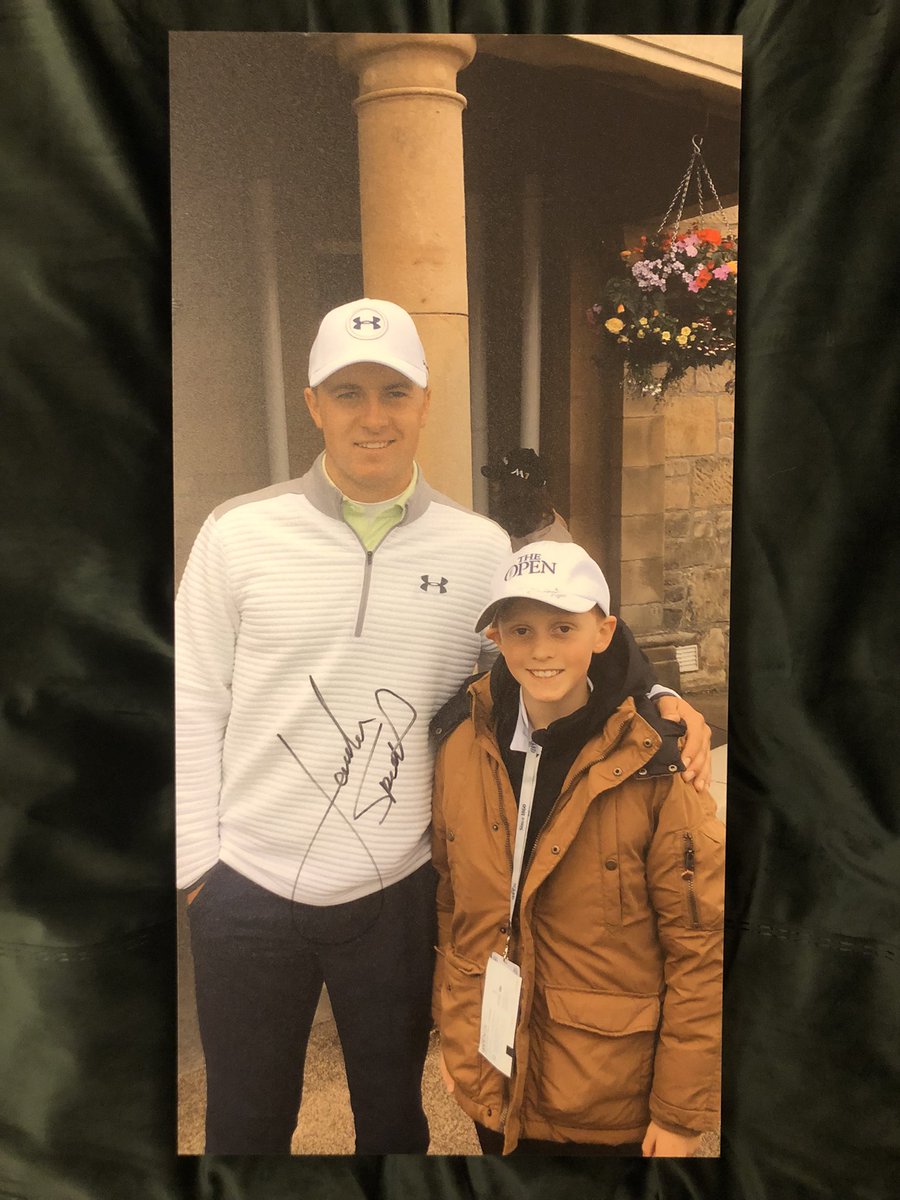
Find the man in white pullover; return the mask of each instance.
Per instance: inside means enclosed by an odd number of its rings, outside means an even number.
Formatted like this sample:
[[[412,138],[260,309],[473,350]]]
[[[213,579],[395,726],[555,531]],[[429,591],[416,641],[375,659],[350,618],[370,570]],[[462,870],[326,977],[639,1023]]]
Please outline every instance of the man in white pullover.
[[[288,1153],[300,1103],[306,1045],[322,985],[326,984],[343,1050],[360,1155],[427,1151],[428,1128],[421,1104],[421,1075],[429,1037],[435,913],[428,833],[433,759],[427,724],[489,646],[473,631],[494,571],[510,544],[500,527],[431,490],[421,476],[414,457],[430,399],[424,351],[409,313],[386,301],[362,299],[326,314],[312,348],[306,402],[326,448],[304,477],[228,501],[213,512],[196,538],[176,604],[178,886],[188,892],[200,1028],[207,1070],[207,1154]],[[701,716],[676,697],[668,697],[668,716],[687,719],[696,774],[705,773],[708,732]]]

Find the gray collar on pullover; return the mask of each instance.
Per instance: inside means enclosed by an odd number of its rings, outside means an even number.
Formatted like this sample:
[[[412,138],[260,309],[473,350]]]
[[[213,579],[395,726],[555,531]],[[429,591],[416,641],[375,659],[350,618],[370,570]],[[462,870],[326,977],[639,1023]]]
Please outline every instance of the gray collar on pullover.
[[[325,515],[337,520],[343,520],[342,510],[343,494],[327,477],[323,468],[324,452],[321,452],[308,472],[295,482],[296,486],[293,490],[301,492],[313,506]],[[437,493],[428,485],[419,469],[417,483],[406,505],[406,511],[399,525],[409,524],[424,514],[430,503],[439,498]]]

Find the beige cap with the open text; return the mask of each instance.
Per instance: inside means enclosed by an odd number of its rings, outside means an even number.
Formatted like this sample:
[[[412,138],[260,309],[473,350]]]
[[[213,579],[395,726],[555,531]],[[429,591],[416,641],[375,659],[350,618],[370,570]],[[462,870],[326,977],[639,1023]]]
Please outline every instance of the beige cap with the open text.
[[[582,547],[575,544],[550,541],[537,541],[526,545],[514,552],[499,565],[492,582],[490,602],[478,618],[475,629],[478,633],[492,622],[500,604],[507,599],[522,598],[536,600],[571,613],[585,613],[597,605],[606,616],[610,610],[610,590],[601,569]]]

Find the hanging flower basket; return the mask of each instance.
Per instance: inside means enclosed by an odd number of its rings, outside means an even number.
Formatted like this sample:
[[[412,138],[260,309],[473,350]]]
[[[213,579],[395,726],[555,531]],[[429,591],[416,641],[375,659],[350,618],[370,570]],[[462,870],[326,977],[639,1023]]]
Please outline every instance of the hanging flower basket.
[[[638,244],[621,251],[622,270],[605,283],[602,301],[590,306],[587,320],[621,352],[630,377],[643,393],[659,397],[691,367],[712,367],[734,359],[735,343],[737,260],[737,239],[722,216],[725,229],[697,224],[686,231],[679,231],[685,197],[695,168],[702,209],[702,191],[699,172],[702,167],[717,203],[719,199],[700,155],[699,143],[694,138],[694,155],[662,224],[654,237],[641,237]],[[676,203],[679,209],[670,229],[666,228]]]

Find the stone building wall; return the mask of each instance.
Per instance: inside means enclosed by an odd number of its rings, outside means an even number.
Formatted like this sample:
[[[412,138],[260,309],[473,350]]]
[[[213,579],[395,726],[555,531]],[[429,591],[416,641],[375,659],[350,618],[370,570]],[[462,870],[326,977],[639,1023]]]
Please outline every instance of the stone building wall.
[[[734,399],[725,386],[734,377],[732,364],[715,368],[690,371],[668,391],[661,407],[665,417],[665,462],[663,624],[664,639],[676,645],[698,644],[700,671],[682,674],[682,689],[687,692],[726,686],[728,657],[734,417]]]
[[[653,644],[663,627],[664,613],[665,539],[665,415],[654,398],[642,395],[626,376],[623,393],[621,515],[621,574],[620,613],[641,643]]]

